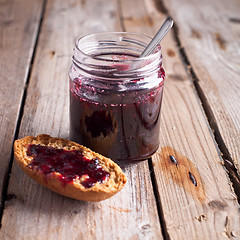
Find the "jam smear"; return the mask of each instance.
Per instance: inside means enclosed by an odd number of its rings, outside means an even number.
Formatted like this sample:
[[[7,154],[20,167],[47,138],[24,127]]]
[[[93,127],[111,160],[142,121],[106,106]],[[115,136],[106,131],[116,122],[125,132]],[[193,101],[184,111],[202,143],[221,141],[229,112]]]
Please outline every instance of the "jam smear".
[[[91,160],[85,157],[81,151],[75,150],[56,149],[56,148],[45,146],[40,145],[30,144],[27,151],[27,155],[33,157],[33,158],[29,165],[28,165],[31,169],[41,171],[45,176],[49,176],[51,173],[56,172],[60,173],[59,177],[59,181],[65,186],[67,184],[72,182],[76,179],[80,179],[82,176],[85,179],[80,183],[86,188],[90,188],[98,182],[102,183],[109,177],[110,173],[104,170],[100,164],[98,158],[91,159]]]

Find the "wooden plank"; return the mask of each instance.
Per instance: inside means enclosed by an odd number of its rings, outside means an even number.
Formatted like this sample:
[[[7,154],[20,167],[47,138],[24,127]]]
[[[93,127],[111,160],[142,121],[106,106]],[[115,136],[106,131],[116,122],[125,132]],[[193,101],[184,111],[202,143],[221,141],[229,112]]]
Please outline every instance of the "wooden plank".
[[[224,157],[233,162],[237,169],[240,177],[240,117],[239,113],[240,105],[240,94],[239,96],[240,80],[239,76],[240,72],[240,30],[239,26],[240,20],[239,16],[240,2],[237,0],[233,0],[229,5],[229,1],[219,0],[199,2],[191,0],[185,0],[183,1],[164,1],[169,12],[173,16],[177,23],[178,31],[178,36],[194,71],[198,79],[197,83],[203,93],[203,99],[206,98],[206,108],[208,108],[210,121],[217,135],[217,140],[224,154]]]
[[[162,239],[161,231],[156,204],[151,182],[147,160],[138,164],[124,165],[123,168],[129,180],[123,190],[112,198],[99,203],[87,203],[66,198],[52,192],[40,186],[25,175],[14,162],[14,164],[8,191],[9,196],[4,213],[0,235],[0,239],[112,239]],[[27,135],[36,135],[42,133],[47,133],[53,136],[68,137],[69,114],[68,109],[69,102],[68,97],[68,79],[67,75],[71,62],[72,48],[75,40],[84,34],[91,32],[121,30],[117,8],[117,1],[98,0],[88,1],[48,1],[35,58],[26,101],[23,118],[20,130],[20,137]]]
[[[153,158],[153,168],[156,180],[157,189],[160,202],[166,227],[166,234],[172,239],[211,239],[240,238],[239,225],[240,227],[240,216],[236,198],[232,190],[221,162],[222,160],[220,154],[214,141],[199,99],[195,91],[193,83],[190,80],[181,62],[173,35],[169,34],[164,40],[162,44],[164,64],[167,75],[162,109],[160,147],[158,151]],[[131,1],[132,5],[138,6],[138,11],[134,12],[129,6],[129,1],[122,0],[122,7],[124,24],[127,31],[135,31],[152,35],[158,30],[159,26],[167,16],[156,11],[156,7],[153,1],[149,0],[141,1]],[[173,156],[171,162],[170,155]],[[147,23],[145,19],[149,20]]]
[[[8,168],[11,155],[12,144],[17,122],[26,81],[29,70],[31,58],[32,56],[38,30],[42,7],[42,0],[32,2],[15,0],[13,1],[0,1],[0,87],[0,156],[1,161],[0,168],[0,192],[2,193],[5,179],[6,180],[8,173]],[[0,196],[0,205],[2,202],[2,194]]]

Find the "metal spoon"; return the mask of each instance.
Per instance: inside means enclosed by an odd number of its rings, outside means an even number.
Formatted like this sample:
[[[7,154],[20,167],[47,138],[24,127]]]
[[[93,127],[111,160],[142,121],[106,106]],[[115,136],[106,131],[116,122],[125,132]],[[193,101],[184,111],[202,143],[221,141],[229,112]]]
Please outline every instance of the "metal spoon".
[[[156,47],[161,41],[172,27],[173,26],[173,22],[172,18],[168,17],[162,25],[156,34],[148,45],[145,49],[140,56],[140,57],[144,57],[149,55],[153,52]]]

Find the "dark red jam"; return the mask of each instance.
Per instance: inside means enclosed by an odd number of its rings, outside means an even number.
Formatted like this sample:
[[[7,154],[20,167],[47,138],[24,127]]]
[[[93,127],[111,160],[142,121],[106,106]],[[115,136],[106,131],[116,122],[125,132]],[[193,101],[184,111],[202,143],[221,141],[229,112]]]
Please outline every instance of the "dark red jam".
[[[68,183],[70,183],[77,179],[84,177],[84,180],[80,182],[85,188],[89,188],[95,185],[96,181],[101,183],[108,178],[110,174],[102,168],[99,162],[98,158],[91,159],[87,159],[83,154],[83,153],[77,150],[71,150],[71,151],[38,145],[31,144],[28,148],[27,155],[33,157],[32,161],[28,166],[33,169],[39,171],[46,176],[50,176],[54,172],[60,173],[59,177],[59,181],[61,181],[64,186]]]
[[[114,160],[141,160],[146,159],[152,155],[157,149],[159,144],[160,114],[163,90],[163,81],[153,88],[149,89],[124,90],[124,92],[120,92],[111,88],[111,82],[98,88],[91,86],[91,79],[87,79],[83,77],[78,77],[70,81],[70,139],[86,146]],[[164,78],[164,71],[160,69],[159,75]],[[137,80],[134,84],[138,84],[137,81],[141,84],[141,80]],[[157,78],[153,80],[159,81]]]

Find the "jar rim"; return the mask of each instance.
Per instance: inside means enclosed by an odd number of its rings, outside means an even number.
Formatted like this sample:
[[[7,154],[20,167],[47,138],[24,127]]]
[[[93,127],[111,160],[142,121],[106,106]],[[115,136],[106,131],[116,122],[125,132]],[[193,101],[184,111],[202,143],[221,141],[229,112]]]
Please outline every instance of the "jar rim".
[[[93,57],[89,54],[87,54],[79,48],[79,45],[78,45],[80,41],[86,38],[89,38],[93,36],[99,36],[108,34],[108,35],[112,34],[111,35],[115,34],[120,36],[121,35],[131,35],[133,37],[143,37],[149,40],[149,43],[152,39],[151,37],[144,34],[137,33],[131,32],[121,32],[107,31],[105,32],[100,32],[88,34],[84,35],[76,40],[75,45],[75,46],[79,52],[80,51],[85,57]],[[159,51],[155,51],[155,52],[150,54],[150,55],[144,57],[140,57],[139,59],[146,60],[150,59],[158,54]],[[118,61],[129,61],[131,60],[127,60],[123,59]],[[160,47],[159,50],[161,50],[161,45],[162,44],[157,45]],[[132,59],[131,61],[138,60],[136,59]],[[156,48],[157,50],[157,47]]]
[[[89,72],[93,72],[96,74],[100,73],[104,75],[107,73],[107,76],[111,78],[112,72],[116,78],[116,75],[123,78],[127,78],[133,74],[137,71],[141,76],[141,72],[146,72],[147,67],[151,67],[148,71],[152,71],[151,69],[157,67],[162,60],[161,49],[160,43],[156,48],[156,49],[153,53],[147,56],[143,57],[139,57],[146,47],[152,38],[146,35],[137,33],[127,32],[99,32],[85,35],[79,38],[75,43],[75,47],[74,51],[73,62],[80,68]],[[124,64],[131,68],[123,69],[119,69],[119,64]],[[116,57],[118,53],[120,57]],[[111,57],[115,56],[116,58]],[[122,57],[125,56],[126,58]]]

